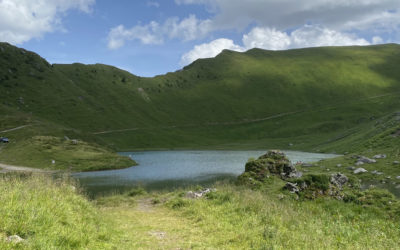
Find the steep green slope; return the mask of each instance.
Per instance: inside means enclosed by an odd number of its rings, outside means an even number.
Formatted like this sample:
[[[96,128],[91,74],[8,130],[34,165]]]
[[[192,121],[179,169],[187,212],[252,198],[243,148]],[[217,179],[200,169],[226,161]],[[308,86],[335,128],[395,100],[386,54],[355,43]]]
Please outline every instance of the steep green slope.
[[[2,109],[26,115],[27,121],[14,123],[16,127],[37,119],[57,126],[79,138],[109,146],[119,150],[166,148],[257,148],[274,147],[287,148],[290,142],[295,149],[325,151],[346,150],[340,146],[331,146],[333,141],[340,141],[372,125],[375,120],[400,110],[400,74],[398,68],[400,61],[400,46],[395,44],[361,47],[334,47],[303,49],[284,51],[267,51],[256,49],[243,53],[224,51],[215,58],[198,60],[180,71],[152,78],[139,77],[113,67],[104,65],[51,65],[33,53],[5,44],[0,44],[0,92],[5,93],[2,97]],[[49,135],[56,133],[50,130]]]

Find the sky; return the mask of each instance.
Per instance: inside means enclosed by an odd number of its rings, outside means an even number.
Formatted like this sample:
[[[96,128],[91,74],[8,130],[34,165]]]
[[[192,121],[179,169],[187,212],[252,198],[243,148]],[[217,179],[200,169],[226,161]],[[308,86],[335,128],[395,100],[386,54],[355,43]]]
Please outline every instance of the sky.
[[[115,66],[128,71],[136,75],[148,77],[178,70],[200,58],[214,57],[224,49],[228,49],[242,52],[252,48],[260,48],[270,50],[282,50],[298,48],[324,46],[368,45],[387,43],[400,43],[400,0],[171,0],[0,0],[0,40],[36,52],[51,63],[71,63],[78,62],[88,64],[101,63]]]

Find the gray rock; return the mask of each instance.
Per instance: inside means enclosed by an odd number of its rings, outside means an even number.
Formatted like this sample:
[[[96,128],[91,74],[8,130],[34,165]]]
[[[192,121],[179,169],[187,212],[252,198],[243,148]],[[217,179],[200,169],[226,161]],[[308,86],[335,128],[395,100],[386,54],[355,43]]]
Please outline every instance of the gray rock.
[[[400,164],[400,162],[398,161],[394,161],[393,164],[396,165]]]
[[[24,241],[24,239],[17,235],[13,235],[6,238],[8,239],[5,239],[9,242],[14,243],[20,243]]]
[[[299,192],[299,188],[298,188],[297,184],[289,182],[287,182],[285,186],[286,189],[290,191],[289,192],[293,193],[297,193]]]
[[[342,168],[342,164],[337,164],[336,167],[340,168],[341,166]]]
[[[358,159],[358,162],[361,162],[369,164],[374,163],[376,163],[376,160],[368,158],[364,156],[360,156]]]
[[[385,159],[387,157],[386,154],[380,154],[373,156],[373,159]]]
[[[381,175],[384,173],[380,172],[377,172],[379,171],[375,170],[370,173],[372,174],[377,175]]]
[[[357,168],[356,171],[355,169],[353,173],[355,174],[364,173],[368,172],[366,169],[362,168]]]
[[[391,179],[391,176],[387,176],[386,179]]]
[[[207,193],[214,192],[217,190],[215,189],[207,188],[196,192],[192,191],[189,191],[187,192],[185,197],[191,199],[196,199],[204,197]]]
[[[332,174],[330,180],[331,184],[332,184],[340,188],[348,182],[348,177],[343,174],[339,173],[335,173],[337,174]]]
[[[365,163],[361,161],[358,161],[354,164],[357,166],[363,165]]]
[[[347,170],[353,170],[357,169],[353,166],[349,166],[351,167],[347,167]]]
[[[396,179],[400,179],[400,176],[397,176]]]
[[[400,185],[398,185],[397,184],[396,189],[400,189]]]

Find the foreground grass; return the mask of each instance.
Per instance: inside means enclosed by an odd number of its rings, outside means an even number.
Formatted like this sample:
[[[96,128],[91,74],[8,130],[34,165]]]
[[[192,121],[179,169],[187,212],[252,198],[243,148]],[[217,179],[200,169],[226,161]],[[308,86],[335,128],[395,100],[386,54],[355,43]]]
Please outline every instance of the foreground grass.
[[[393,249],[397,247],[400,242],[400,231],[395,219],[388,217],[385,212],[357,204],[325,199],[314,201],[296,201],[288,195],[281,197],[230,185],[218,186],[218,191],[203,199],[191,200],[184,198],[184,191],[165,194],[155,194],[142,196],[136,199],[138,205],[114,206],[117,197],[100,199],[105,215],[114,218],[114,222],[120,227],[124,229],[124,238],[132,238],[137,239],[136,248],[157,249],[187,248],[200,249],[335,249],[376,249],[380,248]],[[143,206],[143,202],[158,204],[149,207]],[[127,196],[120,196],[120,200],[126,200]]]
[[[390,204],[398,205],[398,200],[377,191],[376,195],[384,196],[388,203],[377,210],[373,203],[357,204],[353,202],[348,203],[329,199],[320,199],[312,201],[296,201],[288,192],[278,195],[227,184],[218,185],[216,191],[203,198],[194,200],[185,198],[185,190],[163,193],[154,193],[148,194],[140,190],[134,190],[125,194],[100,198],[92,203],[78,193],[68,181],[53,180],[48,177],[38,176],[19,177],[7,175],[0,178],[0,212],[2,216],[0,223],[0,249],[268,249],[379,249],[396,249],[400,243],[400,229],[397,221],[400,214],[387,212]],[[26,239],[20,244],[6,242],[6,237],[16,234]]]
[[[107,248],[109,244],[111,233],[100,216],[98,210],[87,200],[76,193],[75,188],[65,181],[54,181],[48,177],[34,176],[28,177],[10,176],[8,175],[0,177],[0,212],[1,216],[0,225],[0,249],[13,249],[17,248],[24,249],[100,249]],[[5,238],[12,235],[18,235],[26,240],[22,243],[17,244],[7,242]]]

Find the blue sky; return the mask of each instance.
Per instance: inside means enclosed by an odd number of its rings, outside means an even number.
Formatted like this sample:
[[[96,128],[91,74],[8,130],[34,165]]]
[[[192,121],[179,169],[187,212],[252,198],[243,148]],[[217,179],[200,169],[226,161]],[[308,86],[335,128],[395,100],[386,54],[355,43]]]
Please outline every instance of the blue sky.
[[[318,46],[367,45],[400,41],[400,1],[396,0],[217,0],[166,0],[162,1],[96,0],[0,0],[0,40],[34,51],[52,63],[68,63],[79,62],[88,64],[102,63],[116,66],[141,76],[152,76],[177,70],[199,58],[213,57],[225,49],[244,51],[256,47],[265,49],[276,50]]]

